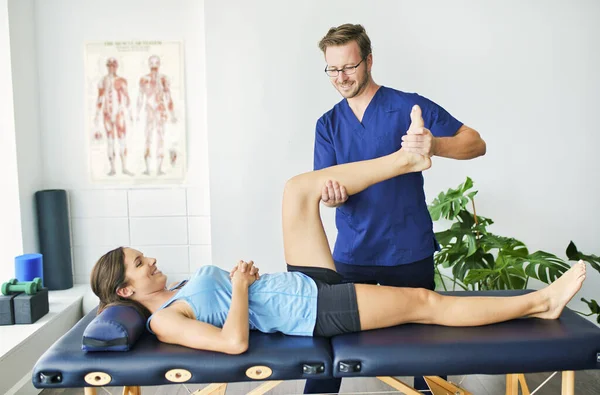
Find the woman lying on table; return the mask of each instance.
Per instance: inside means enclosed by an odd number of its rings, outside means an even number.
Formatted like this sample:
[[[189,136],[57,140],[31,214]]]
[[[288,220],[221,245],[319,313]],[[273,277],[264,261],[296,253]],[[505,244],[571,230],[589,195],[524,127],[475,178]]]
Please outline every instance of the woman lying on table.
[[[355,194],[378,182],[407,173],[423,171],[431,166],[430,158],[400,150],[389,155],[371,160],[340,165],[292,177],[285,186],[283,200],[283,229],[285,257],[289,272],[260,275],[252,261],[239,261],[230,273],[211,265],[202,267],[184,284],[174,289],[166,289],[166,277],[158,268],[156,259],[144,256],[141,252],[130,248],[118,248],[103,255],[93,268],[90,281],[94,292],[100,299],[100,311],[111,304],[134,303],[149,316],[147,326],[161,341],[199,349],[238,354],[248,350],[249,330],[257,330],[267,333],[278,332],[300,336],[327,336],[393,326],[406,323],[435,324],[449,326],[479,326],[524,317],[555,319],[580,288],[585,278],[586,268],[582,261],[577,263],[552,284],[538,291],[514,297],[450,297],[423,289],[401,288],[361,284],[341,283],[334,264],[319,212],[322,185],[329,180],[335,180],[345,187],[349,195]]]

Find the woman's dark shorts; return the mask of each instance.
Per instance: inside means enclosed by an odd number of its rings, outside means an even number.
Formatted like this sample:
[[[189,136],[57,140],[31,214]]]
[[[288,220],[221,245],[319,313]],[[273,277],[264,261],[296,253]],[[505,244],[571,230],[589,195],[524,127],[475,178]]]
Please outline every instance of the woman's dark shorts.
[[[340,334],[360,331],[360,319],[355,288],[354,284],[350,283],[341,284],[342,276],[338,273],[330,269],[311,267],[297,266],[287,265],[288,271],[298,271],[310,277],[315,281],[318,290],[317,303],[317,317],[313,335],[318,336],[329,337]]]

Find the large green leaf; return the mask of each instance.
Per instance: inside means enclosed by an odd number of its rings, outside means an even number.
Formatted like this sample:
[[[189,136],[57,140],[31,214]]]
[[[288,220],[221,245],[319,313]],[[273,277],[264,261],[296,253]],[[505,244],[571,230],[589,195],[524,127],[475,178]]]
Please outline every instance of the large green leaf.
[[[456,262],[452,267],[452,272],[453,276],[459,280],[464,282],[465,275],[469,268],[465,261],[463,259],[462,261]]]
[[[473,269],[483,268],[480,257],[477,255],[473,255],[469,257],[464,257],[459,261],[455,263],[452,267],[452,272],[454,277],[463,282],[464,282],[466,276],[469,271]]]
[[[495,266],[496,270],[502,270],[500,271],[509,270],[521,270],[523,277],[527,276],[523,269],[523,262],[522,258],[510,254],[503,250],[500,250],[497,256]]]
[[[462,193],[472,188],[474,184],[471,178],[469,177],[467,177],[466,181],[459,187]]]
[[[494,223],[495,222],[491,219],[485,217],[479,216],[477,218],[477,223],[473,228],[474,231],[478,231],[480,232],[487,233],[486,227]]]
[[[449,244],[454,240],[462,240],[465,234],[465,232],[459,230],[458,232],[457,230],[452,228],[447,230],[435,233],[436,238],[439,243],[444,246]]]
[[[518,266],[509,266],[505,272],[510,281],[509,280],[510,289],[525,289],[527,282],[527,276],[526,276],[523,268]]]
[[[471,269],[466,277],[465,276],[464,283],[468,285],[484,282],[491,277],[493,282],[499,275],[497,271],[490,269],[485,268],[483,269]]]
[[[542,251],[536,251],[535,253],[528,255],[525,259],[526,264],[525,273],[529,276],[548,284],[552,282],[562,275],[565,271],[569,269],[569,265],[559,258],[552,254]]]
[[[480,249],[477,249],[474,253],[469,256],[462,258],[462,261],[456,263],[452,268],[453,276],[464,284],[472,286],[473,289],[477,289],[481,288],[479,282],[484,281],[478,277],[477,279],[467,280],[467,279],[471,278],[477,274],[480,269],[486,272],[492,272],[493,265],[490,265],[488,261],[494,258]]]
[[[501,250],[497,255],[495,270],[500,274],[496,284],[490,284],[496,289],[522,289],[527,282],[527,277],[522,267],[522,263],[520,262],[520,258],[505,253]]]
[[[482,262],[484,266],[484,267],[493,268],[495,265],[495,261],[494,256],[490,253],[482,253]]]
[[[579,252],[572,240],[567,247],[566,254],[569,260],[574,261],[583,260],[590,264],[596,271],[600,272],[600,257],[593,255],[587,255]]]
[[[465,240],[467,248],[467,257],[471,256],[472,255],[476,252],[477,248],[477,241],[474,235],[470,234],[471,235],[466,235],[466,240]]]
[[[501,249],[504,253],[509,254],[515,256],[519,256],[524,257],[528,255],[527,249],[524,243],[514,238],[510,238],[489,233],[481,237],[480,243],[488,249]]]
[[[505,270],[479,269],[474,269],[469,271],[469,273],[465,279],[465,284],[471,285],[476,283],[480,284],[479,289],[484,290],[496,290],[519,289],[524,289],[526,281],[519,271]]]
[[[475,220],[473,214],[465,210],[463,210],[458,213],[458,217],[460,220],[461,224],[461,228],[466,229],[471,229],[475,224]]]
[[[465,192],[474,186],[471,179],[467,177],[466,181],[455,189],[450,188],[445,193],[441,192],[428,207],[431,216],[434,221],[436,221],[442,218],[450,220],[454,220],[461,211],[466,210],[466,207],[475,195],[476,191],[464,196]]]
[[[440,262],[442,266],[443,267],[448,268],[464,260],[464,254],[450,250],[446,250],[445,253],[445,259]]]

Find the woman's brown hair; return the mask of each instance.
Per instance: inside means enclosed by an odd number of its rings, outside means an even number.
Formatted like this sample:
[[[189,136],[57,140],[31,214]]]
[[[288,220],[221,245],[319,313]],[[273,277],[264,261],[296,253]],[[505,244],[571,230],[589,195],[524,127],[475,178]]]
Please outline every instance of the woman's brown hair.
[[[97,261],[92,270],[90,277],[90,281],[92,290],[98,297],[100,301],[98,309],[98,314],[108,307],[115,305],[127,305],[133,307],[143,316],[147,318],[151,315],[148,309],[139,302],[122,297],[117,294],[117,290],[127,285],[125,273],[125,255],[123,247],[119,247],[106,253]]]

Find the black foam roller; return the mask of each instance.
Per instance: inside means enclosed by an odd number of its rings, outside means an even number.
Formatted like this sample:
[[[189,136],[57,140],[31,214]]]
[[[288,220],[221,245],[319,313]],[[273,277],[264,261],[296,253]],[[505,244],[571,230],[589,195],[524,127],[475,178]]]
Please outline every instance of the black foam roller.
[[[70,235],[67,194],[65,190],[43,190],[35,193],[38,222],[38,233],[41,253],[43,257],[43,270],[44,286],[51,290],[60,290],[72,288],[73,280]]]

